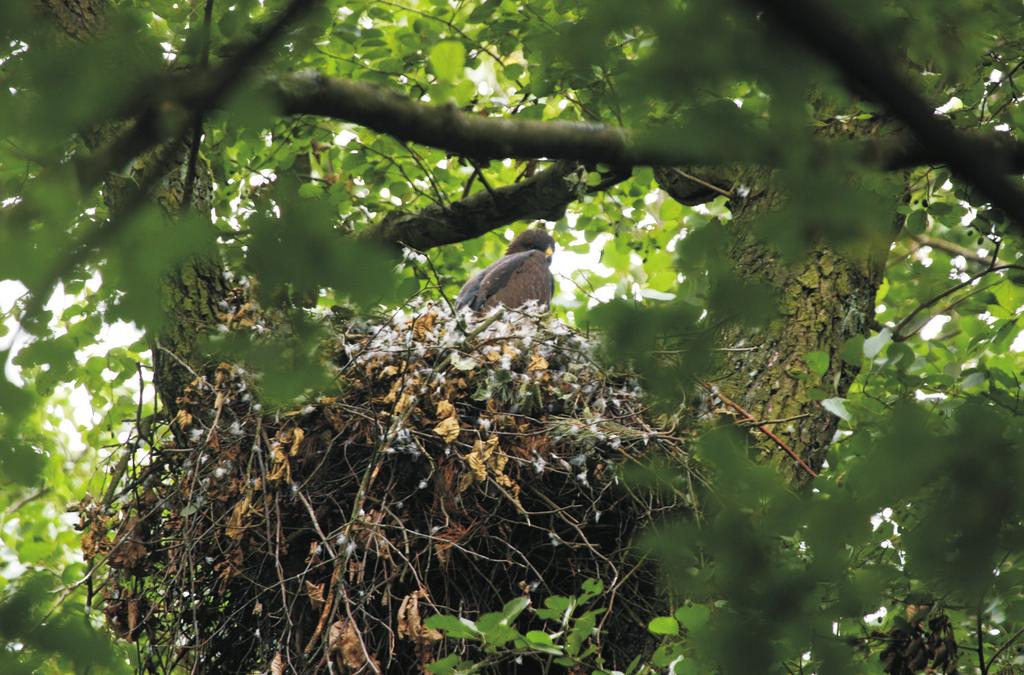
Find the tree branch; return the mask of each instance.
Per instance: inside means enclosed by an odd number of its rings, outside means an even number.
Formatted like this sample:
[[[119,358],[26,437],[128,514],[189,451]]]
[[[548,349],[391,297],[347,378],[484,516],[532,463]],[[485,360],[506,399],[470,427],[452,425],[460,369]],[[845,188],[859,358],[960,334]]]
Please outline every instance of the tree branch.
[[[701,156],[659,141],[662,135],[685,137],[687,130],[674,127],[644,134],[633,130],[600,124],[494,118],[458,110],[455,106],[423,103],[378,85],[329,77],[311,70],[275,77],[267,86],[286,114],[312,114],[354,123],[393,137],[477,159],[489,159],[510,157],[560,159],[624,166],[718,164],[738,161],[736,157]],[[1000,172],[1024,172],[1024,144],[1002,135],[971,135],[960,133],[934,115],[927,103],[910,93],[927,112],[929,123],[940,130],[942,142],[934,142],[934,137],[914,133],[858,143],[858,154],[865,163],[887,169],[900,169],[923,165],[948,164],[957,171],[964,154],[974,162],[991,168],[988,173],[1001,179]],[[764,156],[761,161],[769,165],[773,158]],[[954,146],[944,144],[952,137]]]
[[[912,235],[911,238],[917,243],[922,246],[928,246],[934,249],[940,250],[952,256],[962,256],[967,260],[987,266],[991,266],[992,261],[990,256],[986,257],[978,253],[976,249],[971,249],[943,239],[922,234],[920,235]],[[1000,260],[995,263],[1000,265],[1009,264],[1005,261]]]
[[[276,98],[285,114],[313,114],[348,121],[397,138],[480,160],[499,158],[538,158],[571,160],[620,166],[697,163],[709,158],[686,156],[654,138],[621,128],[599,124],[555,121],[515,120],[483,116],[461,111],[452,105],[435,105],[417,101],[380,86],[362,82],[329,77],[314,71],[304,71],[277,78],[269,83],[269,90]]]
[[[357,235],[360,239],[377,241],[395,245],[404,245],[421,250],[468,240],[517,221],[536,219],[556,220],[563,215],[568,204],[582,197],[587,191],[580,164],[572,162],[559,162],[527,179],[509,186],[480,191],[447,207],[433,204],[416,213],[393,212],[378,223]],[[628,177],[628,173],[615,174],[618,182]]]
[[[195,118],[186,172],[182,202],[182,210],[188,210],[191,205],[196,180],[198,159],[202,137],[204,118],[205,113],[201,111],[195,113]],[[200,67],[204,72],[208,69],[211,40],[211,25],[214,0],[206,0],[204,12],[204,18],[200,33]]]
[[[190,120],[201,121],[203,114],[219,105],[292,24],[322,0],[292,0],[281,12],[263,26],[258,35],[207,77],[199,78],[196,85],[194,75],[162,82],[175,82],[179,86],[166,96],[154,96],[152,92],[140,92],[135,99],[137,119],[135,125],[107,146],[76,165],[79,182],[89,188],[106,178],[115,168],[169,138],[176,139],[172,146],[184,141],[188,132]],[[70,268],[87,260],[93,253],[96,246],[116,235],[143,202],[149,191],[169,168],[170,150],[166,147],[157,153],[159,171],[147,178],[127,203],[121,205],[116,216],[86,232],[80,241],[73,243],[57,260],[53,268],[42,273],[38,284],[33,284],[33,297],[26,306],[23,316],[32,315],[41,308],[53,286]],[[0,216],[0,225],[31,217],[36,205],[28,199]],[[184,117],[172,110],[170,118],[160,112],[161,103],[176,98],[191,110],[192,117]]]
[[[770,16],[783,28],[801,40],[809,50],[831,64],[847,79],[852,90],[858,93],[862,92],[886,106],[909,130],[925,153],[941,153],[942,161],[961,179],[977,188],[979,192],[1010,216],[1011,226],[1019,230],[1024,226],[1024,192],[1003,175],[1010,168],[1004,157],[993,157],[979,152],[969,138],[958,132],[946,121],[936,116],[934,109],[906,80],[893,70],[880,51],[866,49],[845,29],[843,21],[822,5],[808,0],[744,0],[749,4]]]

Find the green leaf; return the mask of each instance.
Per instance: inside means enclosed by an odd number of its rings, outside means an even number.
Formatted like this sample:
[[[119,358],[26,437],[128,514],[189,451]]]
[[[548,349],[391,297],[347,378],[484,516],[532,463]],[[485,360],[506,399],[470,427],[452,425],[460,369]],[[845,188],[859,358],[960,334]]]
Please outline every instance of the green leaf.
[[[678,608],[674,613],[674,616],[682,626],[691,631],[700,629],[706,624],[710,616],[710,609],[704,605],[695,604]]]
[[[324,194],[324,187],[318,183],[304,183],[299,187],[298,192],[299,196],[305,198],[318,198]]]
[[[843,361],[855,367],[860,367],[863,361],[864,355],[864,345],[866,338],[862,335],[856,335],[846,340],[844,343],[840,353]]]
[[[892,339],[892,333],[890,329],[885,327],[877,334],[865,340],[863,346],[863,353],[866,358],[871,359],[878,355],[881,351]]]
[[[906,232],[911,235],[916,235],[924,233],[927,228],[927,216],[925,212],[920,210],[915,210],[906,218],[905,227]]]
[[[542,631],[532,630],[527,633],[524,637],[528,646],[533,649],[545,653],[556,655],[562,655],[562,650],[555,645],[550,635]]]
[[[824,409],[846,421],[851,421],[851,416],[846,407],[846,400],[838,397],[824,399],[820,403]]]
[[[433,46],[430,51],[429,60],[434,72],[441,81],[448,82],[453,82],[462,75],[466,57],[465,48],[461,42],[451,41],[444,41]]]
[[[505,604],[502,610],[502,621],[506,624],[510,624],[529,606],[530,602],[529,598],[525,596],[521,596]]]
[[[679,622],[673,617],[662,616],[652,619],[648,624],[648,631],[656,635],[679,635]]]
[[[458,654],[452,654],[426,665],[426,670],[431,673],[435,673],[439,675],[448,675],[456,672],[456,668],[463,662]]]
[[[476,629],[475,625],[472,621],[449,615],[437,614],[427,618],[423,623],[426,627],[444,632],[448,637],[459,639],[479,639],[479,633]]]
[[[829,365],[829,357],[827,353],[820,351],[814,351],[804,355],[804,361],[812,372],[822,377],[827,372]]]

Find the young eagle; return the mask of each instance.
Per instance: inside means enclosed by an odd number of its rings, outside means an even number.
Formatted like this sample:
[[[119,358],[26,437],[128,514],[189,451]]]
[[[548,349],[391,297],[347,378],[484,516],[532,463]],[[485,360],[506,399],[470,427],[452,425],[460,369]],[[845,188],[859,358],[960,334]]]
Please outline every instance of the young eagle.
[[[549,267],[555,244],[551,236],[544,229],[529,229],[518,235],[510,244],[503,258],[493,263],[465,284],[458,295],[456,303],[458,308],[468,307],[475,311],[485,311],[499,304],[509,307],[517,307],[532,299],[548,307],[554,291],[554,279]]]

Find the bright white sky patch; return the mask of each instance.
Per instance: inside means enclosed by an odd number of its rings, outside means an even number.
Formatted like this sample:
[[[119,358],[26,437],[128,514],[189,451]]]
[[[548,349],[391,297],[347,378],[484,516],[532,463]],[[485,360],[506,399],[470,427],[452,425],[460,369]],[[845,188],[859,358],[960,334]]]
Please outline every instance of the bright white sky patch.
[[[950,321],[951,317],[944,315],[937,315],[928,321],[920,331],[920,337],[924,340],[931,340],[937,337],[940,333],[944,325]]]
[[[863,617],[864,622],[869,624],[873,623],[878,624],[882,623],[887,614],[887,610],[886,607],[882,606],[875,612],[868,614]]]
[[[1024,331],[1021,331],[1016,337],[1014,341],[1011,345],[1009,349],[1013,352],[1024,352]]]
[[[358,135],[350,130],[344,129],[335,134],[334,143],[339,146],[347,146],[350,142],[358,140]]]
[[[922,246],[914,252],[913,257],[925,267],[929,267],[932,265],[933,261],[930,255],[932,251],[931,247],[927,246]]]
[[[964,102],[959,98],[953,95],[946,103],[935,110],[936,113],[943,114],[947,114],[962,109],[964,106]]]

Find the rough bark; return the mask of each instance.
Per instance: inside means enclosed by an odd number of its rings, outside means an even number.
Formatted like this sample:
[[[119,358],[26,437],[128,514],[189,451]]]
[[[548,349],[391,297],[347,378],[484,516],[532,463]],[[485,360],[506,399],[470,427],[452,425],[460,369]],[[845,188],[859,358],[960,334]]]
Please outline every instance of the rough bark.
[[[824,409],[812,389],[825,390],[830,397],[844,397],[858,370],[841,359],[844,342],[857,335],[867,336],[874,319],[875,300],[890,245],[902,224],[896,208],[904,190],[904,174],[893,173],[883,198],[891,201],[892,222],[879,224],[880,237],[840,247],[818,240],[797,261],[789,261],[754,233],[758,219],[784,206],[787,197],[777,188],[776,171],[748,166],[735,174],[734,185],[744,185],[745,199],[734,195],[730,202],[732,220],[725,224],[730,238],[729,256],[734,274],[743,281],[770,289],[777,301],[775,318],[757,329],[745,324],[729,324],[722,333],[722,346],[727,348],[717,383],[722,394],[740,406],[782,440],[815,471],[820,469],[840,419]],[[796,486],[807,484],[812,476],[767,435],[756,430],[757,442],[767,458]],[[811,351],[828,354],[828,369],[822,378],[810,371],[803,357]],[[861,136],[884,136],[887,132],[876,124],[865,128],[840,131]]]
[[[107,0],[40,0],[39,10],[50,16],[62,34],[73,40],[80,41],[95,36],[105,23],[103,19],[107,8]]]
[[[202,370],[205,359],[198,348],[202,337],[218,323],[218,304],[228,291],[221,264],[214,254],[195,258],[167,275],[159,299],[164,316],[163,329],[151,343],[155,370],[154,379],[160,397],[172,414],[176,411],[176,400],[188,383]],[[212,197],[212,175],[208,163],[198,153],[193,157],[191,138],[154,148],[134,159],[127,175],[110,174],[103,182],[103,196],[113,216],[133,197],[139,185],[154,185],[152,196],[169,216],[169,227],[173,229],[173,217],[182,211],[190,162],[194,164],[194,184],[189,205],[201,214],[209,213]],[[83,40],[102,39],[105,13],[109,4],[105,0],[40,0],[39,10],[52,17],[59,39]],[[108,123],[83,135],[90,149],[103,148],[120,136],[129,122]]]

